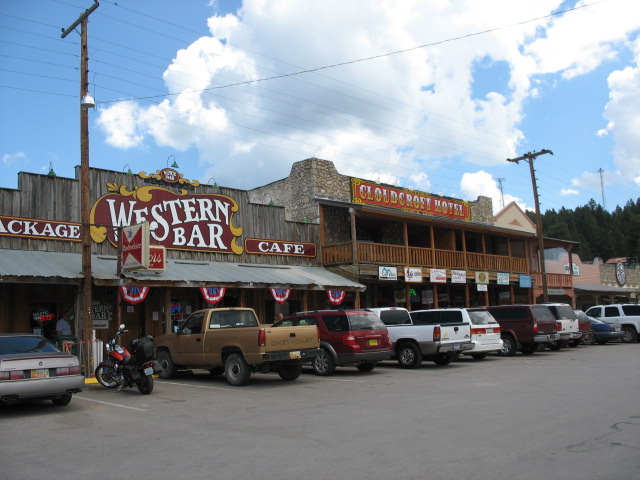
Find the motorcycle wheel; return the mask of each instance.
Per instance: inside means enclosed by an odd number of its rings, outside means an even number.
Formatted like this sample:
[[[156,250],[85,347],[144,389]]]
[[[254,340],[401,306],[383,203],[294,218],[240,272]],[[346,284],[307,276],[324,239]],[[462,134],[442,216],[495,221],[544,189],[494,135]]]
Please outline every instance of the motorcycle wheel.
[[[136,385],[140,393],[148,395],[153,391],[154,385],[153,377],[151,376],[143,375]]]
[[[100,384],[107,388],[115,388],[119,385],[116,379],[116,374],[115,370],[112,366],[100,365],[95,369],[95,376]]]

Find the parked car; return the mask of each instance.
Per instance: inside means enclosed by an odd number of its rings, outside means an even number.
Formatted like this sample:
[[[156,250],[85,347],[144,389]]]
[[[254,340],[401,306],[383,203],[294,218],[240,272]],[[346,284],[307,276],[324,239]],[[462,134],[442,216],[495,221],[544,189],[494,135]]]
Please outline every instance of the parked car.
[[[623,340],[625,333],[620,324],[618,323],[613,324],[591,317],[586,317],[589,319],[593,333],[593,343],[597,343],[603,345],[612,340]]]
[[[67,405],[71,400],[73,394],[82,391],[84,384],[84,377],[81,373],[79,361],[75,355],[63,353],[43,336],[31,334],[0,334],[0,404],[7,404],[16,403],[28,400],[52,400],[53,404],[60,406]]]
[[[402,368],[411,369],[420,367],[424,359],[433,361],[436,365],[445,366],[457,359],[462,351],[471,349],[474,345],[470,342],[471,334],[470,323],[465,323],[458,317],[450,319],[439,311],[425,310],[418,310],[410,312],[405,308],[399,307],[373,307],[365,309],[376,314],[388,328],[389,335],[395,357]]]
[[[589,308],[585,313],[590,316],[597,318],[608,323],[620,323],[624,333],[623,342],[628,343],[634,343],[640,340],[640,304],[612,304],[610,305],[600,305]]]
[[[550,309],[554,315],[558,324],[558,332],[560,335],[560,340],[552,342],[548,345],[551,350],[558,350],[564,346],[568,345],[574,347],[579,345],[582,335],[580,331],[578,319],[573,309],[569,304],[561,303],[544,303]]]
[[[313,368],[316,375],[326,376],[333,375],[337,366],[355,365],[359,371],[368,372],[373,370],[377,362],[391,358],[393,352],[386,326],[382,322],[374,313],[365,310],[355,309],[343,310],[327,310],[299,312],[276,322],[273,326],[283,326],[316,325],[319,330],[321,354],[316,357],[313,362]]]
[[[497,321],[501,328],[501,337],[503,341],[503,347],[499,354],[506,356],[514,356],[519,349],[523,354],[534,354],[540,346],[545,346],[560,339],[558,332],[558,323],[552,311],[545,305],[519,305],[508,305],[490,306],[486,308]]]
[[[466,355],[471,355],[474,359],[479,360],[484,359],[488,353],[498,352],[502,350],[503,346],[503,341],[500,334],[500,326],[496,320],[486,308],[477,307],[475,308],[449,308],[425,310],[424,313],[411,312],[412,318],[429,317],[435,322],[442,325],[461,323],[468,323],[470,327],[470,340],[473,346],[470,350],[462,350],[461,354]]]
[[[591,323],[588,316],[581,310],[574,310],[578,319],[579,329],[582,335],[579,343],[586,345],[593,345],[595,342],[595,337],[591,327]]]

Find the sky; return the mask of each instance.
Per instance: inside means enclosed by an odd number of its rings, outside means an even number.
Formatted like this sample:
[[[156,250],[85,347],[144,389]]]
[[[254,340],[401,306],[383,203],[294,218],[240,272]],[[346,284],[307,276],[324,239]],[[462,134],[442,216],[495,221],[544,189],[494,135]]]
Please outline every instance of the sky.
[[[152,173],[175,164],[186,179],[240,189],[251,189],[288,177],[292,163],[313,157],[332,161],[339,173],[424,192],[472,201],[481,195],[493,198],[494,213],[514,200],[523,210],[535,207],[529,162],[508,162],[527,154],[550,150],[532,159],[542,212],[584,206],[592,199],[609,211],[640,199],[640,3],[636,0],[240,0],[101,0],[88,22],[89,90],[97,105],[89,111],[89,162],[93,168]],[[80,159],[80,26],[63,39],[60,34],[94,4],[93,0],[0,0],[0,188],[18,188],[18,171],[74,178]]]

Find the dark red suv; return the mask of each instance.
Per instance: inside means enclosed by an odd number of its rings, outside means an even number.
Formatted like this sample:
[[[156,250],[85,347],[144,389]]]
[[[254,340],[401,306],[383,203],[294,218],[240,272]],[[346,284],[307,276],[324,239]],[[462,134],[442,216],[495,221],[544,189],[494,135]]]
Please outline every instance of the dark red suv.
[[[364,310],[355,309],[351,310],[327,310],[300,312],[285,318],[274,324],[276,326],[316,325],[319,331],[322,354],[316,357],[313,363],[314,372],[318,375],[327,376],[333,374],[337,366],[354,365],[361,371],[368,372],[374,369],[376,362],[391,358],[393,352],[386,327],[374,313]]]

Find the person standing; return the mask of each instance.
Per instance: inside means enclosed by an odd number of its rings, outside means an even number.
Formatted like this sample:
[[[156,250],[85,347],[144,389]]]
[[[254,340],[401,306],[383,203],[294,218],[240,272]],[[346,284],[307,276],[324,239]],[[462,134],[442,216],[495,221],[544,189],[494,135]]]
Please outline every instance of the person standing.
[[[65,312],[61,318],[57,320],[56,327],[56,334],[59,335],[67,335],[67,336],[71,335],[71,325],[69,319],[69,313]]]

